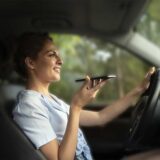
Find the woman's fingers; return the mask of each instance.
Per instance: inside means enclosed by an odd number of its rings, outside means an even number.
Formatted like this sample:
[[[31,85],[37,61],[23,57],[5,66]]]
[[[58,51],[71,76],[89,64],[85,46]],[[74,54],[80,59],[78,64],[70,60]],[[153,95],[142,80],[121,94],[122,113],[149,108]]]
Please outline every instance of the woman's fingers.
[[[155,67],[151,67],[145,77],[145,79],[150,80],[151,75],[155,72],[156,68],[155,70]]]
[[[104,80],[105,81],[100,80],[98,84],[97,82],[97,85],[92,88],[94,91],[101,89],[106,83],[108,81]]]
[[[147,90],[150,84],[150,79],[153,74],[155,71],[156,70],[155,67],[151,67],[145,76],[145,77],[141,84],[140,83],[139,89],[140,93],[142,93],[146,90]]]
[[[87,89],[89,91],[87,91],[91,97],[95,98],[100,89],[106,84],[106,80],[98,79],[100,80],[90,80],[89,76],[86,76],[86,83],[84,83],[83,87]]]
[[[86,76],[86,79],[79,91],[77,93],[75,97],[73,102],[75,103],[73,104],[77,104],[82,107],[86,105],[88,103],[95,98],[100,89],[106,82],[107,81],[102,81],[101,79],[99,80],[91,80],[89,76]]]
[[[149,87],[149,85],[150,79],[153,74],[155,71],[156,70],[155,67],[151,67],[146,75],[143,83],[147,85],[147,82]],[[147,88],[148,88],[148,87],[147,86]]]
[[[87,77],[84,79],[86,79],[82,86],[82,88],[85,88],[90,89],[94,88],[100,83],[101,83],[102,80],[101,79],[97,80],[91,80],[89,76],[85,76]],[[87,86],[88,87],[86,87],[86,86]]]
[[[90,77],[87,75],[85,78],[85,80],[81,88],[84,88],[89,89]]]

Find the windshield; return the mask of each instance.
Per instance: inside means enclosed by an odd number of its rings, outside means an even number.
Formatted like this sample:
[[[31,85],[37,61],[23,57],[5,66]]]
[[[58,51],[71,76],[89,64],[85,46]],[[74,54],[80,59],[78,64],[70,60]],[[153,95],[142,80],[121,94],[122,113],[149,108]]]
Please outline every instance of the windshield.
[[[50,91],[66,100],[68,102],[70,102],[71,98],[76,90],[83,84],[81,83],[76,83],[75,79],[79,78],[83,78],[87,75],[92,76],[98,76],[112,74],[117,75],[117,78],[109,80],[104,88],[99,92],[97,99],[91,103],[96,104],[102,104],[110,103],[117,98],[121,97],[137,84],[139,82],[143,79],[144,75],[148,69],[149,65],[137,57],[134,56],[130,53],[125,50],[118,47],[105,41],[98,39],[91,38],[75,35],[63,35],[51,34],[56,44],[59,48],[64,63],[62,68],[61,81],[56,84],[58,85],[51,85]]]
[[[150,66],[143,60],[129,52],[112,44],[107,42],[100,39],[91,38],[77,35],[64,35],[50,33],[59,48],[64,62],[62,72],[61,80],[57,86],[51,85],[50,91],[58,95],[69,103],[75,91],[79,88],[82,83],[76,83],[75,79],[79,78],[83,78],[87,75],[92,76],[98,76],[110,74],[115,74],[118,78],[109,80],[105,87],[103,89],[98,95],[98,97],[91,103],[96,104],[110,103],[114,100],[121,97],[142,80],[146,72]],[[135,27],[136,32],[137,32],[147,39],[151,41],[158,46],[160,45],[160,16],[159,12],[160,8],[160,0],[151,0],[147,8]]]
[[[160,13],[159,15],[160,7],[160,1],[158,0],[151,0],[147,8],[146,9],[145,13],[144,13],[136,27],[136,31],[138,32],[145,37],[151,41],[159,46],[160,46]]]

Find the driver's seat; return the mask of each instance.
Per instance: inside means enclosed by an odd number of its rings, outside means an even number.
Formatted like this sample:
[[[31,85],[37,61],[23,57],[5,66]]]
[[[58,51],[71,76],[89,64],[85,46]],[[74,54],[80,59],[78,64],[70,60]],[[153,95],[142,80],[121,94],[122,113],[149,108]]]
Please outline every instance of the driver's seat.
[[[19,91],[23,89],[23,87],[15,85],[8,85],[10,84],[6,85],[0,86],[0,159],[3,160],[46,160],[46,159],[39,150],[36,150],[32,143],[31,143],[23,133],[20,128],[16,125],[12,118],[12,114],[11,114],[15,103],[16,97]]]

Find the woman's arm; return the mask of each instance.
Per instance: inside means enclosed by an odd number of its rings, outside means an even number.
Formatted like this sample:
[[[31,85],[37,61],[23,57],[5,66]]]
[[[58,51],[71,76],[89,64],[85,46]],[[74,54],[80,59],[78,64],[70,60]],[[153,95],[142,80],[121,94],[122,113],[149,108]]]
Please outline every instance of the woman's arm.
[[[100,111],[99,112],[87,111],[83,110],[81,111],[80,120],[80,125],[85,126],[90,126],[103,125],[111,121],[118,116],[128,109],[135,100],[148,88],[149,84],[149,80],[152,74],[154,73],[155,69],[153,66],[146,75],[144,79],[140,85],[139,85],[127,94],[122,98],[118,100],[112,104],[106,107]]]
[[[108,106],[104,107],[104,109],[103,109],[98,112],[82,110],[81,112],[80,119],[80,125],[85,126],[96,126],[103,125],[111,121],[125,111],[130,107],[133,101],[137,97],[133,90],[127,94],[127,95]]]
[[[102,82],[91,89],[88,89],[88,87],[92,84],[88,76],[86,79],[86,81],[80,89],[74,96],[72,100],[71,105],[69,117],[66,130],[64,135],[63,139],[59,145],[57,141],[58,140],[53,140],[41,147],[40,148],[40,149],[45,156],[46,156],[47,160],[73,160],[75,156],[77,142],[77,138],[79,125],[79,120],[81,109],[92,100],[96,96],[97,92],[105,83],[106,82]]]
[[[73,106],[75,107],[71,107],[69,118],[65,134],[61,143],[59,145],[58,142],[59,141],[55,140],[55,139],[46,144],[41,147],[40,148],[41,152],[46,156],[47,160],[72,160],[74,159],[77,142],[77,136],[79,124],[79,119],[80,109],[81,108]]]

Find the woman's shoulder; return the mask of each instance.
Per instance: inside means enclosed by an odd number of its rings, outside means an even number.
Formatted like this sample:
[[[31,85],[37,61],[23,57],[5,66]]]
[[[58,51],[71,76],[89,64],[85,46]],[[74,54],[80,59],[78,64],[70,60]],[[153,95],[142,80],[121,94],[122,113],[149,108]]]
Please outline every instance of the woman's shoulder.
[[[14,118],[15,119],[19,119],[19,117],[22,121],[22,119],[26,119],[27,117],[41,119],[39,118],[46,117],[48,118],[48,110],[44,103],[43,102],[43,98],[42,98],[40,93],[30,90],[23,90],[21,91],[20,91],[17,97],[17,101],[14,108],[12,113]]]
[[[22,90],[22,92],[21,90],[17,96],[17,100],[16,105],[15,107],[22,108],[23,108],[23,109],[27,107],[27,109],[34,109],[35,107],[36,111],[39,107],[39,109],[43,109],[44,108],[44,104],[43,100],[44,102],[42,95],[38,92],[31,90]]]
[[[17,100],[19,101],[23,101],[34,100],[36,99],[37,101],[39,98],[39,101],[42,97],[42,95],[40,93],[33,90],[22,90],[22,92],[21,90],[17,96]]]

